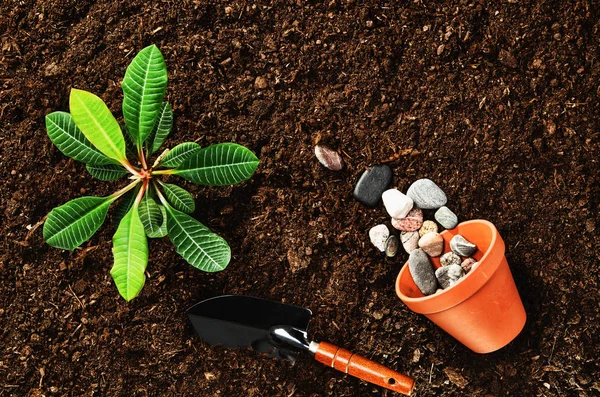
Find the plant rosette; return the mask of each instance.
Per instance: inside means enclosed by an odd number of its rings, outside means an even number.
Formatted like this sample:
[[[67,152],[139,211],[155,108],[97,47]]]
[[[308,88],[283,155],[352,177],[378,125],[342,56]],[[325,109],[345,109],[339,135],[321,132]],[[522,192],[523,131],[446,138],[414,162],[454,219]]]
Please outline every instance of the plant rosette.
[[[114,213],[119,224],[113,239],[114,263],[111,270],[111,275],[121,296],[128,301],[137,296],[145,283],[145,271],[148,261],[148,238],[160,238],[168,235],[177,252],[194,267],[207,272],[221,271],[228,265],[232,253],[226,241],[188,214],[194,211],[194,200],[191,194],[179,186],[159,181],[161,175],[177,175],[198,185],[222,186],[240,183],[250,178],[259,164],[258,158],[247,148],[233,143],[222,143],[203,148],[195,142],[186,142],[164,151],[152,164],[148,161],[159,149],[172,129],[173,117],[171,106],[163,101],[167,84],[167,71],[163,55],[154,44],[138,53],[128,67],[122,84],[124,96],[122,105],[124,124],[119,124],[104,102],[92,93],[73,88],[70,93],[70,113],[57,111],[46,116],[47,133],[51,140],[63,154],[86,164],[86,169],[92,176],[105,181],[111,181],[129,175],[130,183],[108,197],[80,197],[54,209],[48,214],[43,230],[44,240],[53,247],[72,250],[91,238],[104,222],[109,208],[117,200],[121,200]]]

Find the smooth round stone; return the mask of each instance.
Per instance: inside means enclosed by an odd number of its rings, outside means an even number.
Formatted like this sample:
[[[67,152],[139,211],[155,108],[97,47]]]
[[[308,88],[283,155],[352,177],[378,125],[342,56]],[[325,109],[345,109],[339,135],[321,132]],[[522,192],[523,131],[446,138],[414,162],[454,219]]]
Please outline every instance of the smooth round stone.
[[[320,163],[327,168],[334,171],[338,171],[342,169],[344,165],[343,159],[340,154],[333,150],[325,146],[317,145],[314,149],[315,155]]]
[[[388,258],[389,257],[393,257],[397,254],[400,243],[398,237],[394,235],[390,235],[386,241],[385,248],[385,252]]]
[[[388,227],[384,224],[380,224],[373,227],[369,230],[369,235],[371,243],[378,249],[382,252],[385,252],[386,248],[386,243],[390,235]]]
[[[432,264],[427,254],[422,249],[416,249],[410,254],[408,262],[409,262],[409,269],[414,282],[424,295],[430,295],[435,293],[438,287]]]
[[[409,211],[406,217],[400,219],[392,218],[391,224],[395,228],[402,231],[406,231],[410,232],[419,230],[423,223],[423,213],[421,209],[415,207]]]
[[[462,257],[469,257],[473,255],[477,250],[476,245],[466,240],[462,235],[458,234],[451,239],[450,243],[450,247],[453,252]]]
[[[453,252],[447,252],[440,257],[440,262],[441,266],[460,265],[461,265],[462,259],[457,255]]]
[[[402,232],[400,236],[400,239],[403,247],[405,251],[409,254],[418,248],[418,242],[420,237],[418,233],[419,232],[413,231],[415,232]]]
[[[465,273],[467,273],[479,262],[474,258],[470,257],[461,262],[461,266],[463,269]]]
[[[438,231],[438,227],[436,223],[430,220],[425,220],[419,230],[419,235],[422,236],[430,232],[434,232],[437,233]]]
[[[397,219],[406,217],[407,215],[413,207],[413,201],[409,197],[405,195],[397,189],[390,189],[383,192],[382,197],[383,203],[389,215],[393,218]]]
[[[373,166],[362,174],[357,183],[353,192],[354,198],[362,204],[371,208],[376,207],[381,199],[382,193],[388,189],[392,182],[392,171],[390,167],[386,165],[376,165]]]
[[[444,290],[450,287],[466,274],[464,272],[460,265],[451,265],[447,266],[438,268],[435,272],[435,276],[440,285]]]
[[[437,209],[446,204],[447,198],[444,192],[432,181],[428,179],[419,179],[410,186],[406,195],[412,199],[417,207],[424,209]]]
[[[434,232],[429,232],[420,238],[418,242],[418,246],[427,254],[432,257],[436,257],[442,254],[444,244],[444,240],[442,236],[438,233]]]
[[[452,229],[456,227],[458,223],[458,219],[456,215],[448,208],[445,206],[441,206],[436,212],[434,216],[437,222],[441,225],[446,229]]]

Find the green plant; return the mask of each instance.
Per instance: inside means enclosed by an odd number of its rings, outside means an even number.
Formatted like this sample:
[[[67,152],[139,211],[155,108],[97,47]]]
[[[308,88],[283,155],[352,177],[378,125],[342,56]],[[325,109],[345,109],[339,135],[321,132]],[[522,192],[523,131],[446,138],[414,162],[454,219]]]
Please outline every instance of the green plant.
[[[110,205],[123,196],[115,211],[115,216],[119,224],[113,239],[114,264],[111,273],[120,294],[128,301],[137,296],[143,286],[148,258],[148,238],[159,238],[168,235],[180,255],[193,266],[207,272],[222,271],[230,261],[231,253],[227,242],[188,214],[194,211],[194,200],[190,193],[178,186],[158,181],[159,175],[177,175],[197,184],[219,186],[239,183],[251,177],[259,163],[257,157],[245,147],[231,143],[217,144],[202,149],[197,143],[186,142],[162,153],[150,167],[148,159],[157,152],[171,130],[173,122],[171,105],[163,101],[167,83],[167,71],[163,56],[156,46],[152,45],[143,49],[133,60],[127,69],[122,85],[124,94],[122,108],[125,123],[120,125],[102,100],[93,94],[73,88],[70,93],[70,113],[54,112],[45,116],[48,136],[63,154],[86,164],[87,172],[100,180],[111,181],[130,174],[131,183],[108,197],[80,197],[54,209],[48,214],[43,231],[44,240],[53,247],[72,250],[91,238],[104,222]],[[140,162],[135,165],[130,162],[134,157]]]

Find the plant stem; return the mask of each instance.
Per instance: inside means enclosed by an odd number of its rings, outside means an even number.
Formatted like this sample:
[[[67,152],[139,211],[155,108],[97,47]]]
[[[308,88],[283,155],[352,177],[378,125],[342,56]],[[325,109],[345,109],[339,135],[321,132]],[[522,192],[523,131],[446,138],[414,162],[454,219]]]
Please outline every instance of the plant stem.
[[[144,179],[143,182],[143,184],[138,194],[134,203],[134,206],[138,206],[147,190],[150,180],[148,179]]]
[[[168,169],[166,170],[161,170],[153,171],[152,174],[155,175],[169,175],[177,173],[175,169]]]
[[[148,168],[145,157],[144,152],[142,147],[138,148],[138,155],[141,162],[142,166],[144,170],[147,170]]]
[[[125,187],[109,196],[110,197],[116,200],[116,199],[120,197],[124,194],[131,190],[135,187],[140,183],[141,179],[136,179],[136,180]]]
[[[127,159],[125,159],[121,164],[123,167],[127,169],[130,173],[134,175],[141,176],[141,174],[131,165]]]
[[[153,183],[153,185],[155,189],[155,193],[156,192],[159,199],[165,207],[169,207],[169,205],[168,203],[158,188],[157,184],[154,180]]]

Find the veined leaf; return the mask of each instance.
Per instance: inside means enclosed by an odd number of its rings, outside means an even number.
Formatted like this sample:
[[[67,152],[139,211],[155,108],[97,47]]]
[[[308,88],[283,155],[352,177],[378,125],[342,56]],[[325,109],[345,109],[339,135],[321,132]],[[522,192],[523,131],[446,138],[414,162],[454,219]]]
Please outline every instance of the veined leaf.
[[[158,205],[154,199],[150,197],[149,192],[146,192],[140,203],[139,208],[139,212],[140,218],[145,230],[147,236],[155,235],[158,231],[163,223],[163,215]]]
[[[134,142],[132,137],[128,130],[126,125],[123,123],[119,123],[121,129],[123,133],[125,143],[126,153],[127,157],[131,160],[133,159],[137,159],[137,149]]]
[[[140,188],[140,184],[137,187],[123,195],[120,202],[116,206],[113,213],[113,222],[118,225],[121,221],[129,211],[135,201],[135,200]]]
[[[170,168],[176,168],[189,158],[195,153],[201,150],[201,146],[199,144],[192,142],[186,142],[180,144],[176,146],[167,153],[164,158],[160,161],[159,166]]]
[[[49,214],[44,224],[43,233],[44,240],[53,247],[72,250],[88,240],[100,227],[104,222],[109,206],[117,198],[111,197],[95,197],[89,196],[72,200],[63,205],[52,210]]]
[[[169,238],[175,247],[177,252],[189,263],[193,266],[201,270],[208,272],[214,272],[223,270],[229,263],[231,256],[231,251],[226,241],[216,234],[212,232],[205,226],[192,217],[169,206],[165,206],[167,211],[167,225]]]
[[[153,130],[162,102],[166,90],[167,80],[167,71],[164,59],[160,51],[154,44],[145,48],[139,52],[128,67],[122,84],[124,95],[122,108],[125,121],[132,136],[138,148],[141,148],[144,141]]]
[[[246,180],[251,177],[259,163],[258,158],[249,150],[243,146],[231,143],[224,143],[210,146],[201,150],[196,152],[175,170],[174,174],[178,175],[197,184],[220,186],[235,184]]]
[[[176,185],[172,184],[165,183],[161,183],[162,188],[163,187],[166,198],[175,209],[188,213],[192,213],[195,208],[195,202],[192,195],[184,189]]]
[[[76,125],[69,113],[59,111],[48,114],[45,119],[48,136],[51,140],[63,154],[78,161],[88,164],[102,165],[114,163],[114,160],[107,157],[95,148],[91,143],[83,134]]]
[[[165,207],[159,204],[158,205],[162,215],[163,221],[161,225],[155,232],[151,233],[147,232],[146,230],[146,235],[150,238],[160,238],[164,237],[168,234],[167,227],[167,213]]]
[[[95,165],[87,164],[86,167],[87,170],[90,174],[98,179],[106,181],[110,181],[118,179],[130,173],[126,169],[119,165],[112,164],[104,165]]]
[[[97,149],[108,157],[120,162],[126,159],[124,139],[118,123],[106,105],[100,98],[93,94],[86,91],[76,89],[72,89],[70,96],[70,107],[72,118],[77,126],[85,136]]]
[[[138,206],[134,205],[120,223],[118,228],[113,238],[113,247],[114,263],[110,273],[122,297],[128,301],[136,297],[143,287],[145,280],[145,271],[148,260],[148,246],[143,224],[138,213]]]
[[[172,129],[173,121],[173,115],[171,106],[168,102],[163,102],[156,121],[153,131],[146,140],[147,152],[149,156],[155,153],[161,146]]]

